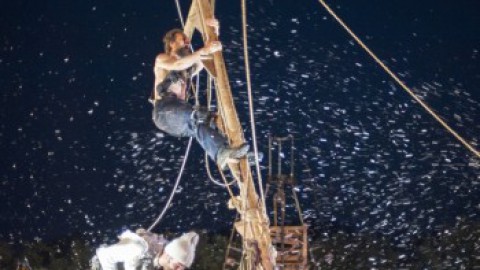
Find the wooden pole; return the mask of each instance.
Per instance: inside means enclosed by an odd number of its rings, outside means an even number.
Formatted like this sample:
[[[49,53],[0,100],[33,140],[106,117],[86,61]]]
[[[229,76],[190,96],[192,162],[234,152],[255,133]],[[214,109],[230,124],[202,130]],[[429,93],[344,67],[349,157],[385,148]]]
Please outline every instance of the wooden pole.
[[[262,204],[256,192],[250,168],[245,158],[238,164],[228,164],[232,173],[237,179],[241,198],[246,198],[246,209],[242,209],[242,206],[237,206],[237,210],[241,216],[241,221],[236,223],[237,230],[245,240],[258,242],[263,269],[268,270],[273,269],[275,260],[272,255],[273,250],[271,242],[268,217],[265,216]],[[229,140],[232,146],[239,146],[245,142],[244,136],[237,113],[233,99],[225,64],[222,52],[216,52],[213,56],[213,66],[211,59],[204,62],[206,68],[212,76],[216,79],[217,99],[219,113],[223,120],[224,125],[222,130]],[[214,17],[211,5],[208,0],[193,0],[185,26],[184,31],[187,36],[191,38],[195,29],[201,32],[204,42],[213,41],[217,41],[218,37],[210,27],[206,27],[205,20]]]

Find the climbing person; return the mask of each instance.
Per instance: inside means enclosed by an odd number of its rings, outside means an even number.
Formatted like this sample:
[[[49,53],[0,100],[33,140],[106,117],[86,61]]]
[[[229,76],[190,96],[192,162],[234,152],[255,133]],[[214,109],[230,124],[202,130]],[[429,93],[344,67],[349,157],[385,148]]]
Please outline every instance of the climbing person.
[[[123,270],[134,270],[138,269],[147,270],[153,269],[174,270],[182,270],[191,267],[195,256],[195,252],[199,239],[198,233],[193,232],[189,232],[169,242],[161,235],[149,232],[143,229],[139,229],[134,233],[129,230],[122,233],[119,237],[119,242],[109,246],[101,247],[96,250],[96,254],[91,261],[91,270],[118,270],[119,265],[123,264]]]
[[[229,146],[226,138],[217,131],[216,127],[210,125],[210,113],[204,108],[194,107],[187,102],[187,81],[203,69],[201,60],[214,53],[222,50],[222,44],[218,41],[211,41],[199,50],[191,52],[188,39],[181,29],[173,29],[166,33],[163,40],[165,51],[157,56],[155,60],[154,71],[155,77],[153,94],[151,101],[154,107],[152,117],[156,127],[170,135],[180,137],[195,137],[199,143],[209,156],[222,170],[230,162],[235,162],[246,155],[249,148],[248,143],[235,147]],[[218,33],[219,25],[217,19],[206,20],[206,25],[213,28]]]

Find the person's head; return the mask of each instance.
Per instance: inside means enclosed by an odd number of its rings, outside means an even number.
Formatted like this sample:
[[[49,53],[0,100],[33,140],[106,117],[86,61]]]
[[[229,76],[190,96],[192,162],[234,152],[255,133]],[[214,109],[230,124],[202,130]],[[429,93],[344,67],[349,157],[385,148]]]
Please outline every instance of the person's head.
[[[173,50],[175,52],[179,50],[187,47],[189,43],[188,39],[184,33],[181,29],[173,29],[166,33],[163,39],[164,46],[164,50],[166,54],[170,54]]]
[[[158,264],[165,269],[170,270],[182,270],[191,267],[195,256],[196,245],[198,244],[199,238],[198,234],[194,232],[191,232],[184,234],[180,237],[173,240],[166,246],[163,253],[159,259]]]

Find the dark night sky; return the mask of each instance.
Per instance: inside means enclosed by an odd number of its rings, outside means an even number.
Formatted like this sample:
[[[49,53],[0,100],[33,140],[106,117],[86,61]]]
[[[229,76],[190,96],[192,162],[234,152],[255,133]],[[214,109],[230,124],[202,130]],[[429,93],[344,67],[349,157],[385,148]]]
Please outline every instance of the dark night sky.
[[[148,226],[160,211],[172,187],[187,141],[163,136],[153,125],[147,100],[153,81],[152,67],[154,56],[162,50],[161,36],[171,28],[180,26],[173,1],[86,1],[10,1],[3,3],[0,12],[0,82],[2,88],[0,106],[0,198],[0,238],[15,242],[36,238],[47,239],[77,233],[100,243],[103,236],[112,237],[124,227]],[[297,172],[302,180],[298,188],[307,221],[320,231],[343,230],[399,236],[403,239],[452,227],[460,220],[478,221],[480,206],[480,161],[474,157],[389,79],[330,17],[317,1],[271,1],[249,1],[249,40],[258,137],[261,150],[265,153],[268,133],[281,134],[293,133],[297,139]],[[480,2],[471,0],[449,1],[423,1],[339,0],[328,2],[367,44],[452,126],[479,150],[480,110]],[[213,231],[229,229],[233,214],[226,209],[227,192],[207,181],[202,151],[196,144],[192,151],[181,188],[169,213],[159,228],[177,231],[192,228],[206,228]],[[231,83],[242,124],[250,139],[241,34],[240,1],[217,1],[217,16],[221,24],[221,35]],[[185,14],[191,1],[181,0]]]

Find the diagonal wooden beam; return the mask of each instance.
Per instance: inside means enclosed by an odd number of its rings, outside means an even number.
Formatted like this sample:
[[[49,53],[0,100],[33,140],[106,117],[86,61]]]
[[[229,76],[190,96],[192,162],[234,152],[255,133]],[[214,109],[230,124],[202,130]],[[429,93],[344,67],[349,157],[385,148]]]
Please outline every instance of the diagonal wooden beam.
[[[261,262],[263,269],[268,270],[273,269],[275,258],[271,257],[272,249],[269,227],[269,220],[257,195],[250,168],[246,159],[242,159],[240,164],[234,165],[230,164],[229,168],[237,179],[241,198],[245,198],[244,204],[236,208],[240,215],[242,220],[236,226],[240,234],[247,240],[252,240],[258,243],[261,255]],[[233,100],[232,92],[230,87],[229,80],[222,51],[213,54],[212,66],[206,60],[205,65],[207,69],[216,79],[217,98],[218,108],[224,124],[222,130],[229,140],[231,145],[238,146],[245,142],[244,136]],[[204,42],[211,41],[217,41],[218,37],[211,28],[205,25],[205,20],[214,17],[211,4],[208,0],[192,0],[192,4],[190,8],[189,13],[184,30],[186,35],[191,38],[196,28],[202,35]]]
[[[198,30],[201,34],[204,42],[218,40],[218,37],[208,36],[204,21],[204,17],[202,21],[202,17],[196,1],[192,1],[192,4],[190,8],[186,23],[183,30],[186,36],[190,39],[192,39],[193,34],[195,30]],[[212,59],[202,60],[202,61],[206,69],[212,77],[216,78],[216,72],[214,63]]]

